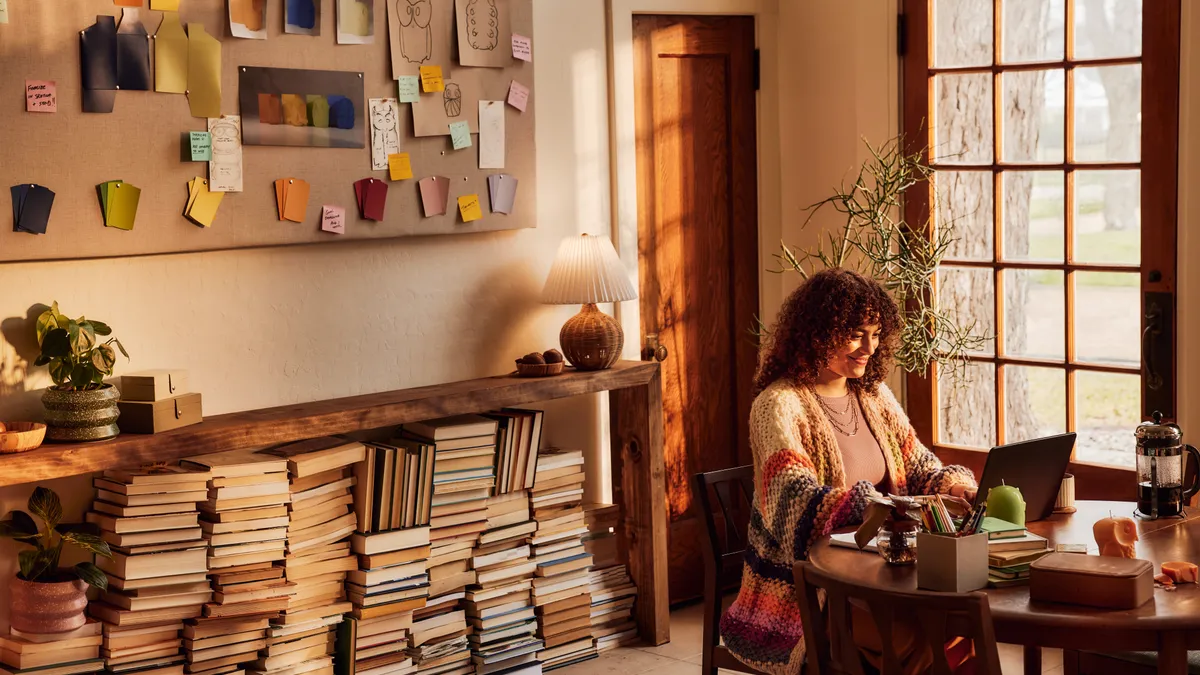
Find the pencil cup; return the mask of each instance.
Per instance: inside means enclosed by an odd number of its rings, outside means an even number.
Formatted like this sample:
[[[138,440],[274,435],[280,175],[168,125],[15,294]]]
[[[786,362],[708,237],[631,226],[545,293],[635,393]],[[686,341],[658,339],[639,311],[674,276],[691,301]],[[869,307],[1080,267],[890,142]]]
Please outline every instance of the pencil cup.
[[[988,578],[988,534],[982,533],[959,537],[921,532],[918,536],[917,578],[919,588],[936,591],[962,593],[976,590],[986,587]]]

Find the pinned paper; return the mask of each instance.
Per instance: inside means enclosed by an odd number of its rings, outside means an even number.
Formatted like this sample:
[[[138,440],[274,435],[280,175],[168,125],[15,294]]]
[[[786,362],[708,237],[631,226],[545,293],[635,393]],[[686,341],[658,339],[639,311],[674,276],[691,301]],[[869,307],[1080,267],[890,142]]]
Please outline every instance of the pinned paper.
[[[445,214],[448,202],[449,190],[449,179],[441,176],[433,176],[419,180],[419,189],[422,201],[425,217]]]
[[[189,133],[190,143],[191,161],[209,161],[212,159],[211,144],[211,136],[209,132],[205,131],[193,131]]]
[[[55,81],[25,80],[26,108],[28,112],[55,113],[57,109],[56,90],[56,85]]]
[[[228,0],[228,7],[230,31],[233,36],[237,38],[267,40],[266,19],[266,0]]]
[[[133,230],[140,196],[140,189],[132,185],[119,180],[115,180],[100,184],[97,188],[100,198],[105,226],[125,230]]]
[[[11,187],[13,214],[13,231],[34,234],[45,234],[47,228],[55,193],[43,186],[32,184],[22,184]]]
[[[478,195],[473,194],[464,196],[458,197],[458,204],[461,217],[464,223],[474,221],[483,217]]]
[[[410,157],[409,153],[398,153],[389,155],[388,160],[388,167],[391,181],[395,181],[413,179]]]
[[[155,90],[164,93],[185,93],[187,89],[189,42],[178,14],[173,12],[164,13],[154,39],[155,67]]]
[[[117,85],[117,41],[115,18],[107,15],[99,15],[94,24],[80,33],[81,80],[83,99],[82,104],[83,112],[98,113],[112,113],[115,104]]]
[[[280,220],[286,220],[301,223],[305,220],[307,204],[310,190],[308,183],[304,180],[289,177],[276,180],[275,185],[278,211]]]
[[[514,206],[518,183],[518,179],[508,174],[494,174],[488,176],[489,195],[492,213],[511,214]]]
[[[152,90],[149,36],[140,18],[140,9],[129,8],[123,10],[121,23],[117,31],[117,53],[118,89],[128,91],[147,91]]]
[[[372,170],[385,170],[389,168],[388,156],[399,152],[399,104],[397,99],[388,98],[384,99],[369,99],[369,115],[372,149]]]
[[[397,81],[398,85],[398,100],[403,103],[415,103],[419,101],[420,97],[420,78],[417,76],[400,76]]]
[[[209,164],[209,189],[214,192],[242,192],[243,186],[241,127],[240,116],[228,115],[208,120],[208,129],[210,136],[212,158]]]
[[[0,0],[0,24],[5,24],[9,23],[7,0]]]
[[[469,123],[464,120],[459,122],[453,122],[449,124],[450,134],[454,149],[458,150],[471,147],[472,143]]]
[[[441,67],[436,65],[429,66],[420,66],[420,73],[422,89],[425,93],[439,92],[444,91],[444,85],[442,71]]]
[[[177,12],[179,9],[179,4],[180,0],[150,0],[150,9],[158,11],[162,11]]]
[[[505,114],[504,101],[479,101],[479,169],[503,169],[505,162]]]
[[[418,75],[420,65],[443,64],[443,77],[451,77],[451,64],[456,61],[454,48],[455,16],[454,0],[390,0],[386,3],[387,9],[388,33],[393,79]],[[494,3],[496,0],[482,0],[486,3]]]
[[[512,59],[506,49],[511,33],[509,6],[507,2],[497,2],[493,0],[455,0],[456,10],[455,22],[457,27],[458,63],[464,66],[501,68],[511,65]]]
[[[209,182],[200,176],[189,181],[189,198],[184,212],[185,217],[201,227],[210,227],[215,219],[216,213],[223,199],[224,193],[220,192],[210,192],[209,187]]]
[[[192,117],[215,118],[221,116],[221,46],[219,41],[207,33],[201,23],[193,22],[188,25],[187,84],[188,96]]]
[[[532,62],[532,43],[531,38],[513,33],[512,38],[512,53],[514,58],[528,62]]]
[[[511,83],[507,101],[508,104],[522,112],[526,112],[530,90],[524,85],[514,80]]]
[[[316,36],[320,35],[320,0],[286,0],[285,7],[285,33]]]
[[[338,206],[324,205],[322,209],[321,229],[324,231],[339,234],[343,234],[345,230],[345,209]]]
[[[360,214],[363,218],[379,222],[383,220],[388,189],[386,183],[374,178],[368,178],[357,181],[354,185],[356,199]]]
[[[334,0],[335,4],[337,24],[337,44],[372,44],[374,40],[374,0]]]

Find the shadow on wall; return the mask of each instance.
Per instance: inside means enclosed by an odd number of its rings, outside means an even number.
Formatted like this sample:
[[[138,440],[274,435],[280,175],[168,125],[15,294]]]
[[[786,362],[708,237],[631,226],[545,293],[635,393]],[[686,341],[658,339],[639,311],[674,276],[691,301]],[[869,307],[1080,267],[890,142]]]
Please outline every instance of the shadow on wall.
[[[455,345],[455,352],[469,353],[474,360],[471,372],[500,375],[515,372],[514,360],[531,351],[557,348],[557,340],[552,344],[540,345],[546,333],[537,317],[540,314],[547,318],[550,308],[540,304],[541,286],[527,263],[514,263],[494,270],[466,292],[469,297],[487,297],[487,306],[474,308],[478,311],[459,314],[460,329],[451,331],[448,336],[451,340],[460,335],[471,335],[475,344]]]
[[[41,413],[40,389],[28,389],[27,381],[40,350],[36,338],[36,320],[48,307],[40,302],[31,306],[24,317],[9,317],[0,322],[0,332],[5,340],[0,345],[0,400],[4,401],[7,417],[13,419],[33,419]]]

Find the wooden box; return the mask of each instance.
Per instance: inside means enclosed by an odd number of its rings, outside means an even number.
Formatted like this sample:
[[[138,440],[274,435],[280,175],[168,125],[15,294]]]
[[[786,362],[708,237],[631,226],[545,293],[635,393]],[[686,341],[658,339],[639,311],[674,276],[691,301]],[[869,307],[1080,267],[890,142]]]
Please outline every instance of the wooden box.
[[[1030,565],[1030,599],[1034,601],[1064,603],[1109,609],[1134,609],[1153,598],[1154,564],[1146,560],[1096,556],[1053,552]]]
[[[189,392],[187,371],[176,369],[160,369],[143,371],[122,376],[120,388],[122,401],[160,401]]]
[[[986,587],[988,579],[988,537],[986,532],[963,537],[955,537],[921,532],[917,537],[917,572],[919,588],[944,592],[966,593]]]
[[[201,422],[202,418],[201,394],[197,393],[187,393],[178,396],[156,401],[137,401],[121,400],[118,404],[120,411],[118,425],[122,433],[137,433],[150,434],[163,432]]]

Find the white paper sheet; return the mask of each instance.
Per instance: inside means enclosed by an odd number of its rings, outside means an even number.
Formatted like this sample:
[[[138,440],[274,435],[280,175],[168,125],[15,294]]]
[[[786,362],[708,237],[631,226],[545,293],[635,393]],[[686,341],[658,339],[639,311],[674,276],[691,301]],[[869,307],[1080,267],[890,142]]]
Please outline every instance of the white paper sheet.
[[[505,162],[505,101],[488,101],[479,101],[479,169],[503,169]]]

